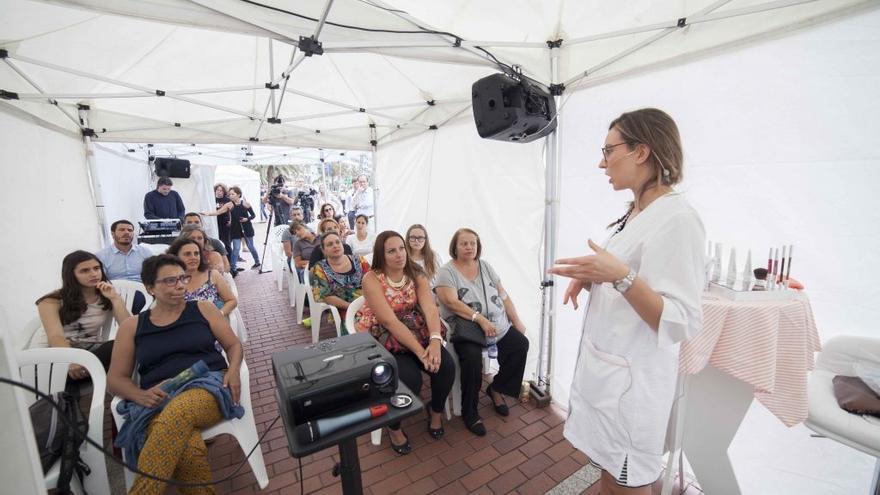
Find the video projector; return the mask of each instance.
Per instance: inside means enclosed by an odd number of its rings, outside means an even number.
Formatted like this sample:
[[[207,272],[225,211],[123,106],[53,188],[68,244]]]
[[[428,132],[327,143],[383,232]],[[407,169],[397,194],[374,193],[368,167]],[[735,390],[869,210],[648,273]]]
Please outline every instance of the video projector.
[[[314,419],[358,406],[368,406],[395,394],[398,383],[396,362],[392,355],[370,335],[365,333],[357,333],[294,348],[274,354],[272,358],[279,407],[286,430],[292,431],[293,427]]]

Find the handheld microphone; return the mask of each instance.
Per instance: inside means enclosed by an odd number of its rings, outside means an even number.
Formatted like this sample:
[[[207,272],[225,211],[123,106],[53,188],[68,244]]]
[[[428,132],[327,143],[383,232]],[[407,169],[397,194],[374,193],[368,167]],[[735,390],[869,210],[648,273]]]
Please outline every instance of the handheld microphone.
[[[386,414],[389,407],[385,404],[378,404],[365,409],[358,410],[342,415],[310,421],[295,427],[294,432],[298,442],[302,444],[308,444],[319,440],[322,436],[326,436],[346,427],[354,425],[360,422]]]
[[[206,364],[203,360],[199,360],[190,367],[171,379],[162,384],[160,387],[164,392],[169,394],[192,379],[198,378],[206,374],[209,370]]]

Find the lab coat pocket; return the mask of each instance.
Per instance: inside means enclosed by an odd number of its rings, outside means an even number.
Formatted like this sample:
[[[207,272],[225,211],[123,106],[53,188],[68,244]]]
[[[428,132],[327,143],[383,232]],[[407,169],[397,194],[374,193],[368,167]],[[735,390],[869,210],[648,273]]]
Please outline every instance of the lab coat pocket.
[[[668,381],[660,371],[662,367],[658,365],[651,366],[650,359],[648,363],[641,363],[631,368],[634,384],[630,391],[621,398],[621,421],[628,434],[631,447],[636,450],[653,455],[662,455],[664,450],[664,443],[674,391],[674,385],[670,391]]]
[[[589,353],[585,360],[585,365],[583,369],[584,376],[578,378],[588,385],[583,392],[584,399],[592,408],[612,421],[617,423],[621,397],[630,387],[632,381],[628,362],[625,358],[598,350],[589,339],[585,338],[587,349]]]

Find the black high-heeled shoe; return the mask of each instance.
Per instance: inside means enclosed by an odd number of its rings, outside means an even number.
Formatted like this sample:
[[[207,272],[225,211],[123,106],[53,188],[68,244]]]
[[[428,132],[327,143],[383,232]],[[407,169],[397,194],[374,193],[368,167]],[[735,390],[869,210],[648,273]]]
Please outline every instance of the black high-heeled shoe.
[[[441,427],[436,429],[431,427],[431,422],[432,416],[431,418],[432,411],[430,407],[430,404],[426,404],[426,410],[428,418],[428,424],[427,429],[431,437],[437,440],[443,437],[446,432],[441,424]]]
[[[485,393],[489,397],[495,411],[500,415],[505,417],[509,415],[509,409],[504,400],[502,395],[502,404],[496,404],[494,398],[492,394],[492,389],[490,384],[486,389]]]
[[[412,447],[410,443],[409,439],[405,432],[401,431],[406,439],[402,445],[395,445],[391,436],[389,432],[389,441],[393,450],[397,453],[401,455],[406,455],[412,452]]]

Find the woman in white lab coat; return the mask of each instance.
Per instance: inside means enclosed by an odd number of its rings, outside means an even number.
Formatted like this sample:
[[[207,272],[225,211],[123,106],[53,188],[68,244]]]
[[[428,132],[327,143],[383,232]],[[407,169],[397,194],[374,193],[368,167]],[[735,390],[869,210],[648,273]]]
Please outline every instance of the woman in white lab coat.
[[[682,180],[682,150],[677,126],[665,112],[651,108],[625,113],[610,124],[599,167],[604,170],[614,190],[630,190],[634,198],[626,213],[609,227],[613,232],[602,247],[589,240],[589,255],[559,260],[551,272],[572,279],[563,299],[577,308],[578,293],[585,289],[590,292],[564,436],[603,470],[600,493],[650,494],[650,486],[661,474],[665,437],[677,380],[679,344],[699,331],[702,324],[700,299],[705,277],[704,247],[706,234],[698,214],[672,186]]]

